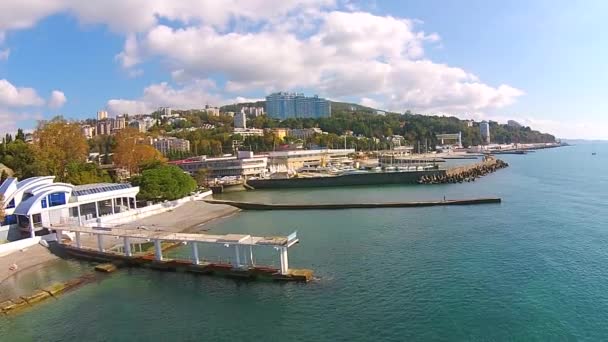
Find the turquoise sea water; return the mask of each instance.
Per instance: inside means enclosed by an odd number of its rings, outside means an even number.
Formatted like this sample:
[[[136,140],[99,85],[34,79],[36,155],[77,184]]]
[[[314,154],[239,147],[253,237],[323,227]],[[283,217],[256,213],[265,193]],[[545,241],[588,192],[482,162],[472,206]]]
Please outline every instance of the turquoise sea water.
[[[329,211],[243,212],[204,226],[217,233],[286,234],[296,229],[302,242],[289,252],[291,267],[313,268],[318,279],[308,284],[249,282],[136,269],[122,270],[102,280],[16,316],[0,317],[0,340],[13,341],[243,341],[258,340],[313,341],[522,340],[608,340],[608,145],[580,146],[541,151],[525,156],[501,156],[512,166],[473,183],[430,186],[401,186],[263,191],[227,194],[224,198],[278,202],[340,202],[384,201],[501,196],[503,204],[483,206]]]

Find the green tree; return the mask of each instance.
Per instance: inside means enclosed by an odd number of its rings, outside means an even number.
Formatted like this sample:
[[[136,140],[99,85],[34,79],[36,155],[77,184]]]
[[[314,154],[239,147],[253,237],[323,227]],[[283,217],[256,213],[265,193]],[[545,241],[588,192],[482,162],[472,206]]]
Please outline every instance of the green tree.
[[[170,165],[166,165],[144,170],[141,175],[133,178],[132,183],[140,187],[140,191],[138,197],[143,200],[151,200],[155,201],[168,200],[173,200],[185,197],[196,189],[197,185],[195,181],[192,177],[185,173],[178,167]]]
[[[89,184],[96,183],[113,182],[107,171],[103,170],[93,163],[87,163],[71,162],[67,167],[67,171],[66,182],[76,185]]]
[[[15,140],[18,140],[25,141],[25,136],[24,131],[20,128],[19,128],[15,137]]]
[[[3,222],[5,217],[5,213],[4,209],[5,205],[4,201],[4,197],[1,193],[0,196],[0,224],[1,226]]]
[[[207,185],[207,179],[209,174],[209,170],[205,168],[201,168],[197,170],[194,176],[194,178],[198,186],[202,187]]]

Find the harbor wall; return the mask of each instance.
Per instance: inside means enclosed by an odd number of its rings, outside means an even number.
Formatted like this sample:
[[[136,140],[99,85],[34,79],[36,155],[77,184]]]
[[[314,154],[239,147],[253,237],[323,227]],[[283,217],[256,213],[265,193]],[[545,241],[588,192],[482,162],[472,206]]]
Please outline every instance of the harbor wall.
[[[446,175],[446,170],[431,170],[427,171],[395,172],[378,173],[357,174],[329,177],[299,178],[279,179],[264,179],[248,180],[247,185],[256,189],[289,188],[323,187],[344,186],[371,185],[394,184],[416,184],[423,176],[430,177],[438,177]]]

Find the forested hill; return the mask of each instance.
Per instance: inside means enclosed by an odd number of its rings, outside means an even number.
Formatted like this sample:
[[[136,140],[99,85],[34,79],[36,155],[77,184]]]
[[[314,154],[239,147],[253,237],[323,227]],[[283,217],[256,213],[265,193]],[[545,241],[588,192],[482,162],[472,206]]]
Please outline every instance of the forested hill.
[[[350,130],[356,135],[361,135],[371,138],[381,138],[393,135],[402,135],[410,143],[427,140],[431,143],[437,143],[436,134],[462,132],[463,145],[468,146],[481,144],[481,139],[479,123],[473,123],[472,126],[465,120],[450,116],[435,116],[415,114],[408,111],[404,114],[390,113],[379,115],[376,109],[355,104],[339,102],[332,102],[332,114],[331,118],[307,119],[288,119],[280,122],[266,117],[259,117],[252,121],[255,128],[287,127],[292,128],[307,128],[318,127],[326,132],[341,135]],[[555,142],[555,137],[550,134],[543,133],[524,126],[519,127],[506,125],[491,121],[490,126],[492,143],[542,143]],[[221,107],[225,111],[240,111],[240,107],[251,106],[265,106],[265,100],[251,103],[242,103]]]

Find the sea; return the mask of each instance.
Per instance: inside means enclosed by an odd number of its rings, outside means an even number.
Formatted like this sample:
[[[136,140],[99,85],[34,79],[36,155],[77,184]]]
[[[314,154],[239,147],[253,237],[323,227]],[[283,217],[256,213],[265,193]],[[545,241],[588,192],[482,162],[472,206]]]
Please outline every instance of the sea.
[[[248,281],[137,269],[124,269],[16,315],[0,316],[0,341],[519,341],[608,340],[608,145],[595,144],[543,150],[525,155],[500,155],[511,166],[471,183],[456,184],[275,190],[227,193],[220,198],[278,203],[321,203],[431,200],[499,196],[502,204],[417,208],[242,212],[200,227],[211,233],[246,233],[254,235],[286,235],[296,231],[301,242],[288,251],[291,268],[309,268],[315,271],[315,280],[307,284]],[[47,278],[91,270],[80,261],[59,261],[14,284],[26,288]],[[278,265],[278,253],[260,251],[255,262]],[[205,257],[230,257],[221,247],[200,252]],[[188,256],[188,248],[175,251],[174,255]]]

